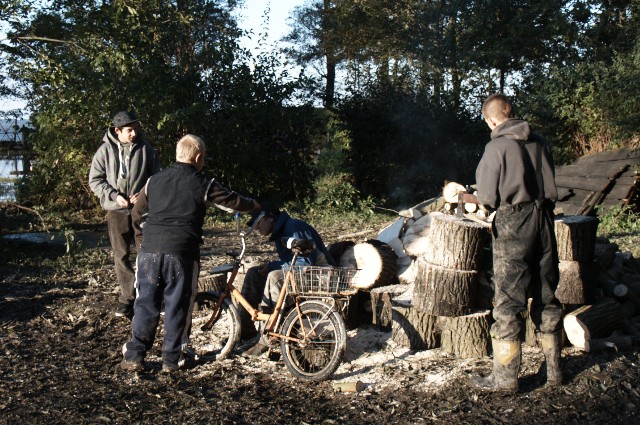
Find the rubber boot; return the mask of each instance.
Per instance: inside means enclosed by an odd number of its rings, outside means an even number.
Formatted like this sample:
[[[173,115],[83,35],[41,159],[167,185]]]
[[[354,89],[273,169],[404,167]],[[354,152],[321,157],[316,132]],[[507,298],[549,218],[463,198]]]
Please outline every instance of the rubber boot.
[[[539,333],[538,338],[545,357],[547,377],[547,385],[554,386],[561,386],[563,379],[560,365],[561,361],[561,336],[559,332],[557,333],[549,334]]]
[[[518,376],[521,360],[521,346],[519,341],[505,340],[492,338],[493,356],[493,370],[492,374],[486,377],[477,377],[472,379],[472,385],[479,389],[487,391],[501,391],[514,393],[518,391]]]

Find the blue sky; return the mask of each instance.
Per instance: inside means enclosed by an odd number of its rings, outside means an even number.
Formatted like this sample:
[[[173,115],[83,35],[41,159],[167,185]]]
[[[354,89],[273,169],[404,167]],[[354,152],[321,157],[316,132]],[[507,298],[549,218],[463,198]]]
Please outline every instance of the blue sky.
[[[245,45],[253,49],[256,45],[262,33],[267,30],[269,36],[266,41],[270,46],[288,32],[287,19],[295,7],[304,4],[304,0],[245,0],[245,5],[243,10],[239,11],[238,15],[238,19],[240,27],[246,30],[252,30],[254,34],[252,40],[244,40]],[[265,19],[268,18],[268,26],[265,28]]]

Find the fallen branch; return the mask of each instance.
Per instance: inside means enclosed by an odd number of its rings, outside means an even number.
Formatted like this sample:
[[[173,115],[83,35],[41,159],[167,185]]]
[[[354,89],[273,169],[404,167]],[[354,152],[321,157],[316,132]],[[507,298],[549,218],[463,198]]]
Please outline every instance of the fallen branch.
[[[11,202],[4,202],[3,205],[5,207],[10,206],[18,209],[27,211],[36,215],[40,220],[44,229],[47,233],[50,233],[43,217],[37,211],[27,207]]]

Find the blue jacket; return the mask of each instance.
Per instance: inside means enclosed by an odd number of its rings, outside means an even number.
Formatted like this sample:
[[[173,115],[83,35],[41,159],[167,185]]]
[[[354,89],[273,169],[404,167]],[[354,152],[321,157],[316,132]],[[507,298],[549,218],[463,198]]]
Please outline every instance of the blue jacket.
[[[275,246],[280,260],[269,262],[268,265],[269,271],[279,270],[284,264],[290,264],[293,257],[293,252],[281,243],[282,237],[300,239],[313,240],[315,247],[314,251],[307,257],[299,256],[296,262],[297,265],[333,265],[333,262],[318,232],[310,225],[300,220],[292,218],[285,212],[280,212],[275,222],[271,235],[270,240],[275,242]]]

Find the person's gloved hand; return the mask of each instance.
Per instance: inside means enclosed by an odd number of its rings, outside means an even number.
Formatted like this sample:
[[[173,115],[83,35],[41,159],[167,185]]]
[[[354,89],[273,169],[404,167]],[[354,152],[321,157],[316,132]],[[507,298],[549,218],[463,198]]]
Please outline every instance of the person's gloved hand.
[[[315,248],[314,242],[311,240],[304,239],[286,238],[282,238],[282,243],[289,249],[295,249],[299,250],[302,255],[307,255],[311,253]]]

